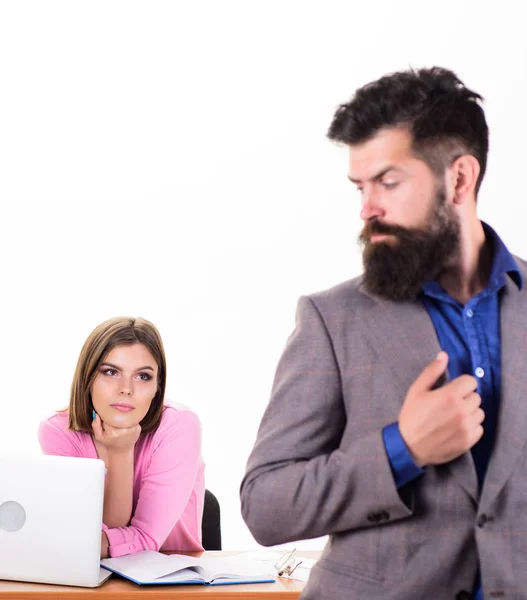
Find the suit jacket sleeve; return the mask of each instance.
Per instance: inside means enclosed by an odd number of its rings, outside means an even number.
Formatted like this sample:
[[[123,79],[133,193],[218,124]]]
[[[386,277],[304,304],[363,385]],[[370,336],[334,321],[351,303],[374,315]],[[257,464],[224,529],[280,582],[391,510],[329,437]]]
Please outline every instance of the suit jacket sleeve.
[[[241,487],[242,516],[255,538],[262,545],[272,545],[373,526],[412,516],[412,498],[403,501],[396,487],[387,455],[381,430],[366,434],[341,448],[342,436],[346,422],[340,374],[331,338],[313,299],[302,297],[298,305],[295,330],[289,339],[277,369],[270,402],[264,414]]]

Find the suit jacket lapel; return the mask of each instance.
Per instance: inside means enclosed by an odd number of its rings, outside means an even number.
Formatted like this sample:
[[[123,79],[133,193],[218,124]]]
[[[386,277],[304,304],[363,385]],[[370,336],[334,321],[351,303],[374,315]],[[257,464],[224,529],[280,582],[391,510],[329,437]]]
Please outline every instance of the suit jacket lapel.
[[[422,301],[398,303],[373,298],[376,303],[375,309],[369,314],[369,321],[366,325],[368,334],[381,359],[386,360],[393,369],[394,378],[393,385],[395,394],[401,398],[401,406],[409,388],[427,364],[433,360],[441,349],[433,323]],[[479,495],[477,474],[470,450],[450,463],[435,468],[447,469],[458,483],[476,503]],[[362,289],[367,296],[373,297]]]
[[[503,488],[523,450],[527,436],[527,320],[525,294],[519,291],[514,282],[508,278],[501,300],[501,334],[502,368],[501,395],[498,421],[496,430],[494,447],[483,486],[481,500],[482,507],[488,507]]]

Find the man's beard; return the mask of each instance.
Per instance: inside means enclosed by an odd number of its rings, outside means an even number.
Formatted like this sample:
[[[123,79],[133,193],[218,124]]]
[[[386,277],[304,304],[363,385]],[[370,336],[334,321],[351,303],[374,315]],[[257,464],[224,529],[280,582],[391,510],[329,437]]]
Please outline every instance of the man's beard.
[[[363,247],[363,261],[364,267],[363,284],[366,290],[370,293],[392,301],[407,301],[415,299],[424,283],[436,279],[447,264],[460,250],[460,225],[456,214],[446,203],[446,192],[441,188],[436,193],[436,200],[426,224],[421,228],[409,229],[399,226],[384,224],[376,220],[368,221],[359,236],[359,242]],[[371,236],[377,234],[389,234],[394,236],[386,241],[373,243],[369,241]]]

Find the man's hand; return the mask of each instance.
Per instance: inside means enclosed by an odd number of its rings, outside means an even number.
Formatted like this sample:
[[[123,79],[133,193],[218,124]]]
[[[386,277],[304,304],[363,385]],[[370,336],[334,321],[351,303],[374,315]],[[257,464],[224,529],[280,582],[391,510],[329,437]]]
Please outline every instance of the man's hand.
[[[436,390],[431,390],[448,365],[448,355],[444,352],[440,352],[437,358],[425,368],[409,389],[400,412],[398,422],[401,435],[409,449],[416,464],[422,467],[428,464],[442,464],[453,460],[474,446],[483,434],[484,411],[480,408],[481,398],[476,392],[478,380],[468,375],[463,375]]]

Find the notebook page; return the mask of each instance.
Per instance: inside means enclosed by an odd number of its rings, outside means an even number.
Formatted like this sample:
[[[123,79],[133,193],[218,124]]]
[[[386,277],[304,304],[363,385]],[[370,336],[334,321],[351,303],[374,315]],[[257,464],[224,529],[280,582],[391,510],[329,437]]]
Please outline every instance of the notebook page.
[[[102,559],[101,564],[136,581],[143,582],[149,582],[171,574],[181,569],[187,568],[199,564],[200,559],[195,558],[182,555],[166,555],[153,551],[146,550],[137,553],[116,558]]]
[[[269,575],[261,564],[256,561],[251,561],[237,556],[222,557],[202,558],[202,566],[210,581],[220,578],[225,578],[238,580],[241,579],[269,579]]]

